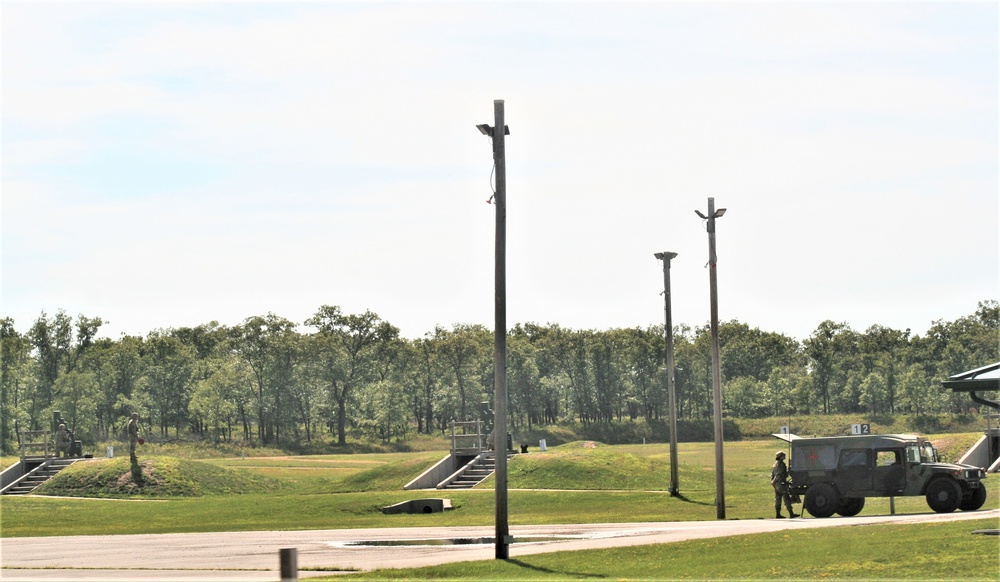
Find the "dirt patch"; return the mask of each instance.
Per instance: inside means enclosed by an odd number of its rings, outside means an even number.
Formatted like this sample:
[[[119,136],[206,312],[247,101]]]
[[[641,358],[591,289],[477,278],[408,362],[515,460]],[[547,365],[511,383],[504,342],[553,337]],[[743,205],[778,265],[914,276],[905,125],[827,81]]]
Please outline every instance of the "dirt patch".
[[[144,487],[160,485],[160,481],[157,476],[155,465],[146,460],[139,463],[141,470],[141,482],[136,482],[131,471],[126,472],[121,474],[115,482],[114,489],[119,492],[125,492],[132,493],[140,491]]]

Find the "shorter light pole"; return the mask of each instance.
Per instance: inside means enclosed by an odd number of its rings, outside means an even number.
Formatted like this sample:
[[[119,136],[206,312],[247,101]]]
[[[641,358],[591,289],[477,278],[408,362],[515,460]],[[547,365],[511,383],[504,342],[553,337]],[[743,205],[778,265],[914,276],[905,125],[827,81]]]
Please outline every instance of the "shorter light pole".
[[[670,484],[669,491],[671,496],[675,497],[679,495],[677,436],[677,418],[675,384],[675,375],[672,318],[671,308],[670,261],[679,254],[666,251],[654,254],[655,258],[663,262],[664,284],[665,318],[666,351],[665,355],[669,413],[670,449]]]

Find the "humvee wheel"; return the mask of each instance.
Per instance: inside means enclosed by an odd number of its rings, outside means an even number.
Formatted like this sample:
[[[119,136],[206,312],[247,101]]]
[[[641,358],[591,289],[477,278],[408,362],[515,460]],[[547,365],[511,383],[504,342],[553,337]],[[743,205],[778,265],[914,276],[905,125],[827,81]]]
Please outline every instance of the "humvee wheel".
[[[835,513],[840,504],[836,489],[832,485],[825,483],[818,483],[809,487],[806,492],[804,500],[804,507],[813,516],[819,518],[824,518],[829,517]]]
[[[959,507],[960,502],[962,501],[963,495],[960,484],[948,478],[941,477],[933,480],[928,486],[926,492],[926,500],[930,508],[936,512],[941,513],[947,513],[952,512]]]
[[[836,512],[838,514],[844,517],[849,517],[856,516],[864,508],[865,502],[865,498],[861,497],[862,498],[844,498],[841,502]]]
[[[959,506],[962,511],[974,511],[980,509],[985,502],[987,495],[985,484],[981,483],[977,489],[972,490],[971,494],[963,499]]]

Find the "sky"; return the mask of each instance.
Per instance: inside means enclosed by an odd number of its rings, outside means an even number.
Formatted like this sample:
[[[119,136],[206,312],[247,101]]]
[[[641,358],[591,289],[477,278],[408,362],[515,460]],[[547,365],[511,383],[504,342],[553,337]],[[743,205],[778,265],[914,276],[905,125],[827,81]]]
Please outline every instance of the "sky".
[[[2,147],[2,291],[0,313],[24,333],[41,314],[101,317],[106,338],[216,322],[229,326],[269,312],[301,324],[325,304],[350,313],[374,312],[412,339],[457,324],[494,325],[495,206],[487,203],[494,187],[492,145],[475,125],[494,122],[494,100],[503,100],[505,118],[507,323],[554,323],[575,330],[662,326],[664,273],[655,252],[677,252],[670,269],[672,322],[698,328],[711,320],[706,222],[709,197],[727,213],[717,220],[718,317],[804,340],[826,319],[863,331],[875,324],[923,335],[932,323],[972,315],[980,301],[1000,298],[998,179],[998,5],[994,2],[634,2],[7,2],[0,4]]]

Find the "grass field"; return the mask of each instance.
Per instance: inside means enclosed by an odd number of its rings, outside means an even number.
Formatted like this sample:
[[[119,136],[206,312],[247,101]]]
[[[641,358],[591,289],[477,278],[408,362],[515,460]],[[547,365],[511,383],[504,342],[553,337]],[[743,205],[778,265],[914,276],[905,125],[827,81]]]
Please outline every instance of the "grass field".
[[[415,580],[558,580],[577,579],[652,580],[781,579],[858,580],[935,580],[994,581],[998,579],[997,562],[998,544],[996,536],[974,535],[970,531],[997,526],[996,520],[976,520],[940,524],[863,526],[748,535],[621,548],[539,554],[507,560],[487,560],[412,569],[382,570],[350,575],[309,579],[329,582],[342,579]]]
[[[409,499],[429,496],[427,491],[403,491],[402,486],[447,453],[436,452],[336,455],[216,458],[199,461],[202,471],[185,474],[185,496],[120,495],[128,500],[68,498],[64,495],[85,495],[78,486],[65,486],[73,475],[63,475],[49,482],[42,491],[58,496],[3,497],[1,536],[127,533],[387,527],[426,525],[491,525],[495,512],[491,479],[475,490],[447,492],[457,510],[431,515],[381,515],[381,507]],[[713,444],[688,442],[679,448],[679,497],[669,497],[669,446],[664,444],[607,446],[576,442],[513,458],[509,465],[509,512],[511,524],[697,520],[716,519]],[[725,445],[726,509],[728,519],[773,518],[773,494],[767,479],[778,441],[740,441]],[[254,482],[249,476],[276,484],[239,495],[212,493],[226,490],[216,469],[226,469],[236,480]],[[900,513],[927,512],[927,505],[922,497],[896,498],[895,510]],[[889,514],[888,498],[872,498],[861,515]],[[998,507],[1000,484],[990,487],[986,507]],[[72,467],[82,471],[89,463],[98,468],[119,460],[97,459]],[[953,443],[974,442],[976,434],[944,437]],[[198,473],[212,490],[198,492]],[[58,511],[60,520],[51,520],[52,511]]]
[[[49,495],[1,498],[0,536],[31,536],[431,526],[493,525],[495,500],[491,479],[473,491],[403,491],[402,486],[447,453],[440,451],[407,453],[212,458],[179,464],[176,457],[149,457],[159,467],[168,467],[183,479],[184,487],[171,486],[172,495],[121,494],[115,498],[65,497],[87,494],[81,484],[121,459],[98,459],[77,465],[44,486]],[[444,579],[528,579],[609,577],[621,579],[816,578],[998,579],[995,568],[985,570],[973,564],[996,563],[1000,550],[997,536],[969,536],[970,520],[956,524],[828,528],[788,535],[773,534],[573,554],[562,552],[503,562],[468,563],[415,571],[372,574],[377,578]],[[713,443],[683,443],[679,449],[680,497],[669,496],[669,446],[664,444],[604,446],[598,443],[575,442],[516,457],[509,464],[509,521],[511,525],[570,523],[716,520]],[[728,519],[773,518],[773,495],[768,479],[774,451],[782,444],[774,439],[725,444],[726,508]],[[430,496],[450,498],[456,510],[437,514],[383,516],[380,508],[403,500]],[[932,437],[943,450],[968,448],[978,437],[975,433]],[[895,513],[928,513],[922,497],[896,498]],[[870,498],[861,515],[884,515],[890,512],[889,499]],[[986,480],[990,492],[984,509],[1000,507],[1000,484]],[[987,520],[976,527],[997,527],[996,520]],[[232,494],[236,484],[246,493]]]

